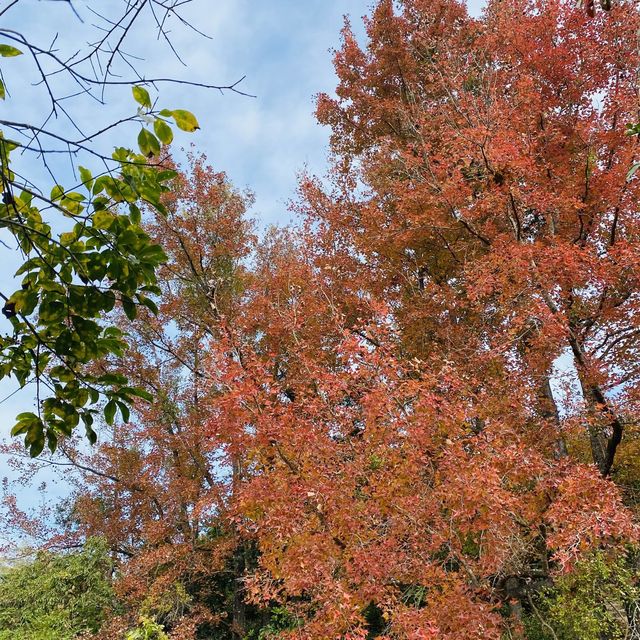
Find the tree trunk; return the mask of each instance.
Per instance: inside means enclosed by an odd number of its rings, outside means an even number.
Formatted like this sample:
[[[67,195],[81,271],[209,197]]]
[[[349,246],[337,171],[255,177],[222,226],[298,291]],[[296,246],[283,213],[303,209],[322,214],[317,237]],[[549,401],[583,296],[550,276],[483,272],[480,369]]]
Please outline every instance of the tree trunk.
[[[581,346],[576,339],[572,337],[570,343],[575,360],[579,379],[584,400],[588,408],[589,416],[588,430],[593,460],[603,477],[608,476],[611,472],[617,449],[622,439],[624,428],[622,420],[616,413],[599,385],[590,380],[586,358]]]
[[[232,564],[233,570],[233,588],[231,629],[234,640],[244,640],[247,631],[246,606],[244,595],[243,581],[246,568],[246,544],[236,531],[236,545],[233,554],[233,560]],[[232,461],[232,483],[233,495],[237,494],[239,484],[241,480],[242,471],[239,457],[236,453]]]
[[[550,383],[550,374],[546,373],[538,390],[538,401],[542,418],[546,420],[553,421],[556,427],[558,434],[554,448],[554,456],[559,459],[568,455],[566,444],[561,429],[559,413],[555,399],[553,395]]]

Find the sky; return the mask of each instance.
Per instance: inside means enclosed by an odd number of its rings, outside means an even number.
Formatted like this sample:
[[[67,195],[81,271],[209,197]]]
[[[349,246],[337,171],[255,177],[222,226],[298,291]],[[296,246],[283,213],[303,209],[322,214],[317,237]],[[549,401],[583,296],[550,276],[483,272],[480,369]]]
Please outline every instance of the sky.
[[[193,143],[197,151],[205,152],[214,170],[225,171],[238,190],[250,189],[256,196],[250,214],[262,229],[271,224],[287,224],[291,219],[287,204],[295,195],[298,174],[304,170],[320,176],[325,172],[329,132],[314,121],[314,95],[320,92],[332,93],[337,81],[333,71],[331,50],[338,47],[345,14],[349,16],[356,34],[363,38],[362,17],[370,11],[370,0],[195,0],[185,7],[184,16],[209,37],[203,37],[173,21],[168,23],[172,42],[187,66],[183,66],[166,44],[156,39],[149,18],[143,19],[128,41],[128,51],[137,57],[135,65],[145,77],[168,76],[215,84],[229,84],[245,76],[240,88],[254,97],[162,84],[159,100],[160,107],[188,109],[197,115],[201,128],[194,136],[176,136],[177,146]],[[96,37],[96,19],[88,7],[119,7],[121,1],[73,0],[79,19],[66,2],[22,0],[2,18],[2,27],[23,31],[38,42],[49,43],[58,32],[57,48],[68,55]],[[27,87],[25,80],[35,81],[33,61],[23,56],[3,60],[1,68],[10,96],[2,105],[2,118],[38,123],[46,110],[46,95],[42,86]],[[69,102],[70,115],[86,130],[96,130],[101,124],[136,112],[129,88],[107,94],[105,107],[82,97]],[[6,380],[0,384],[0,434],[8,434],[16,413],[33,409],[33,393],[29,388],[2,402],[15,388]],[[20,255],[1,248],[0,290],[9,294],[15,287],[10,278],[20,261]],[[50,186],[51,181],[31,158],[21,158],[18,164]],[[133,146],[139,125],[118,132],[118,144]],[[60,158],[53,167],[57,176],[70,177],[68,162]],[[53,125],[63,132],[72,130],[62,115]],[[470,12],[479,15],[482,0],[469,0]],[[35,499],[27,488],[21,497],[26,504]],[[51,494],[64,495],[63,484]],[[0,0],[0,11],[9,4],[9,0]],[[105,139],[106,151],[114,140]],[[0,478],[7,473],[0,468]]]
[[[362,16],[369,12],[371,0],[234,0],[216,2],[216,11],[207,18],[206,31],[214,36],[212,41],[199,43],[211,59],[211,78],[225,81],[247,74],[242,87],[257,98],[253,99],[229,95],[223,97],[198,94],[192,107],[202,121],[203,129],[195,140],[199,149],[205,150],[214,167],[226,171],[238,188],[248,187],[255,193],[256,203],[252,212],[262,224],[287,222],[287,201],[295,195],[296,175],[305,168],[315,174],[322,174],[326,167],[328,131],[315,122],[313,96],[320,92],[332,93],[336,85],[331,49],[339,46],[339,35],[345,13],[349,15],[357,35],[363,35]],[[477,14],[481,3],[477,0],[471,0],[470,9]],[[197,66],[200,53],[194,53],[192,66]]]
[[[178,136],[177,145],[194,143],[197,149],[206,153],[214,169],[226,171],[237,188],[254,191],[257,201],[251,213],[264,225],[288,221],[287,202],[295,193],[297,174],[304,169],[320,174],[325,171],[328,131],[315,122],[313,96],[320,92],[332,93],[336,85],[331,50],[337,46],[345,14],[349,16],[357,35],[363,36],[362,16],[368,13],[373,0],[191,0],[182,15],[211,38],[203,37],[169,20],[170,39],[187,66],[183,66],[163,42],[157,40],[150,19],[143,19],[127,41],[127,51],[144,59],[134,63],[144,76],[168,76],[215,84],[229,84],[245,76],[240,88],[255,97],[161,85],[159,104],[163,107],[188,109],[196,113],[202,129],[193,136]],[[22,0],[6,16],[10,26],[36,35],[39,42],[48,42],[59,32],[57,45],[61,52],[73,52],[98,32],[91,26],[100,22],[87,7],[100,7],[105,2],[73,0],[82,24],[66,2]],[[9,89],[18,82],[21,90],[2,106],[14,118],[38,121],[47,97],[41,86],[26,96],[23,89],[25,75],[35,79],[32,62],[25,56],[2,65]],[[71,111],[84,130],[91,129],[91,123],[131,114],[136,109],[128,88],[107,94],[107,106],[99,107],[89,100],[75,99]],[[120,134],[119,143],[134,143],[138,128]],[[481,0],[468,0],[471,13],[479,13]],[[62,116],[54,126],[69,129]],[[110,0],[114,8],[120,6],[120,0]],[[10,1],[0,0],[0,7]]]

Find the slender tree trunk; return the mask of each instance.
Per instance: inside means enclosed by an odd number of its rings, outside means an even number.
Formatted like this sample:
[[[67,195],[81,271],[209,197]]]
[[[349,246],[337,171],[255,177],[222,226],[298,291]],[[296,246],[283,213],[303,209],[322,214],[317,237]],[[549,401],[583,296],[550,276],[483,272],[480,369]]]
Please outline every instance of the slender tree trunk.
[[[246,568],[246,545],[237,532],[235,533],[236,543],[232,560],[233,572],[232,624],[231,625],[232,634],[234,639],[241,640],[246,636],[247,628],[247,624],[246,605],[244,595],[243,581]],[[232,462],[232,480],[233,494],[235,495],[240,484],[242,471],[239,457],[237,453]]]
[[[559,459],[568,455],[565,439],[561,431],[560,417],[556,401],[553,395],[550,382],[551,375],[548,371],[544,376],[541,384],[538,390],[538,401],[542,418],[551,421],[555,424],[558,434],[555,444],[555,449],[554,453],[555,457]]]
[[[589,418],[588,430],[593,461],[603,477],[608,476],[611,472],[617,450],[622,438],[624,430],[622,419],[618,416],[598,384],[590,379],[586,358],[581,345],[573,336],[570,343],[575,360],[579,379],[584,400],[588,408]]]

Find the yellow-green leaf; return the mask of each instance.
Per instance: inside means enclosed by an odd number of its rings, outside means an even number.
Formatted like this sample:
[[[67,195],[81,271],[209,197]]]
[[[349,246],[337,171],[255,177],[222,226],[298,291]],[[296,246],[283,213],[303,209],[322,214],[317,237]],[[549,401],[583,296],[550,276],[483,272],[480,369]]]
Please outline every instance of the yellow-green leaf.
[[[61,207],[68,211],[72,215],[79,215],[84,211],[84,207],[78,199],[76,198],[63,197],[60,202]],[[73,197],[78,194],[72,193]]]
[[[171,128],[167,123],[160,119],[156,119],[154,122],[154,130],[157,136],[163,144],[170,145],[173,139],[173,132]]]
[[[60,185],[55,185],[52,189],[51,191],[50,198],[53,202],[55,202],[63,198],[65,194],[65,192],[64,188]]]
[[[93,180],[91,171],[83,166],[79,166],[79,171],[81,180],[83,185],[89,190],[91,190],[93,184]]]
[[[70,232],[66,232],[61,234],[60,237],[60,242],[63,246],[67,246],[73,243],[77,238],[76,233],[72,231]]]
[[[12,46],[4,44],[0,44],[0,57],[14,57],[22,54],[23,52],[16,48]]]
[[[148,157],[159,155],[160,151],[160,144],[156,136],[147,129],[142,128],[138,136],[138,144],[142,154]]]
[[[132,91],[134,99],[140,104],[144,107],[151,108],[151,101],[150,96],[148,92],[144,87],[136,85],[132,87]]]
[[[196,118],[190,111],[178,109],[172,111],[172,115],[178,128],[188,132],[192,132],[200,128]]]
[[[108,229],[113,223],[115,219],[114,215],[107,211],[102,210],[94,213],[93,216],[93,224],[94,228],[99,229]]]

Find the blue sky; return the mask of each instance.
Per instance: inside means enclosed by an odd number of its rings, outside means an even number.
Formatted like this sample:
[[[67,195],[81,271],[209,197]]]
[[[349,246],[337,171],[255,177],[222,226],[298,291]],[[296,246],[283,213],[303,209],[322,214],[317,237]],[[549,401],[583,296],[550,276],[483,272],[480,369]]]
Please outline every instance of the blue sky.
[[[331,50],[338,46],[344,15],[349,15],[356,34],[363,35],[362,18],[372,7],[372,0],[194,0],[185,7],[184,16],[211,38],[204,38],[177,24],[168,23],[172,41],[187,66],[182,65],[163,42],[157,40],[150,19],[142,20],[127,42],[127,51],[145,59],[134,63],[145,77],[166,76],[216,84],[228,84],[246,75],[241,87],[255,98],[162,84],[159,100],[160,107],[191,109],[197,116],[202,129],[194,135],[177,135],[175,146],[194,144],[197,150],[205,152],[214,169],[226,172],[238,189],[251,189],[257,198],[250,214],[264,227],[269,224],[286,224],[290,218],[286,203],[295,195],[297,176],[304,169],[321,176],[325,171],[329,131],[315,123],[313,96],[319,92],[333,92],[336,84]],[[2,26],[25,32],[36,42],[49,43],[57,33],[60,55],[70,54],[100,34],[93,26],[98,21],[88,7],[121,7],[121,0],[110,0],[111,5],[97,0],[73,0],[82,24],[65,2],[22,0],[2,18]],[[46,93],[42,86],[30,86],[24,80],[37,81],[33,61],[27,55],[3,60],[1,70],[11,96],[1,105],[3,118],[39,123],[46,113]],[[129,87],[107,93],[105,107],[87,99],[75,99],[68,104],[72,114],[86,132],[136,112]],[[139,126],[135,124],[103,140],[102,149],[108,154],[114,144],[134,146]],[[3,249],[4,268],[0,270],[0,290],[7,293],[12,289],[11,276],[21,257]],[[19,161],[47,192],[54,185],[31,158]],[[68,187],[72,184],[68,161],[63,158],[54,163],[56,176]],[[75,135],[62,116],[51,124],[60,131]],[[483,0],[469,0],[470,12],[478,14]],[[7,232],[0,230],[0,239],[8,240]],[[0,0],[1,10],[10,0]]]
[[[216,3],[215,15],[208,16],[205,30],[214,36],[212,41],[198,43],[211,61],[212,78],[231,79],[247,74],[243,86],[257,98],[252,99],[229,95],[222,97],[199,94],[192,105],[202,121],[203,129],[195,140],[198,148],[205,150],[215,168],[226,171],[238,188],[248,187],[255,192],[256,202],[253,213],[261,223],[282,223],[288,220],[286,202],[294,195],[297,174],[306,167],[313,173],[321,174],[325,171],[328,131],[314,122],[313,96],[319,92],[333,92],[336,84],[330,49],[337,47],[344,14],[349,14],[356,33],[363,33],[361,17],[369,12],[372,2],[368,0],[277,0],[269,2],[253,0],[226,0]],[[477,14],[482,3],[478,0],[471,0],[470,9]],[[194,52],[192,66],[197,66],[199,54]]]
[[[177,144],[195,143],[196,149],[205,152],[215,169],[225,171],[238,189],[250,188],[257,198],[251,213],[262,227],[271,223],[284,224],[290,220],[286,202],[295,196],[296,177],[303,168],[321,176],[325,171],[329,132],[315,123],[313,96],[319,92],[333,92],[336,83],[330,50],[338,46],[344,14],[349,14],[356,33],[362,33],[362,16],[368,13],[372,0],[194,0],[184,15],[212,39],[203,38],[175,24],[171,25],[173,42],[188,66],[183,68],[166,46],[152,35],[150,22],[141,23],[129,42],[129,51],[146,59],[135,64],[148,77],[160,75],[185,78],[205,83],[228,84],[246,75],[241,88],[257,97],[253,98],[202,90],[187,90],[183,87],[162,86],[160,106],[189,109],[197,115],[202,129],[193,136],[181,135]],[[92,23],[96,21],[82,0],[73,2],[85,23],[80,23],[64,2],[23,0],[3,18],[3,26],[23,31],[46,43],[59,31],[59,47],[69,53],[92,37]],[[4,118],[35,122],[42,116],[45,97],[42,87],[25,88],[25,78],[34,79],[31,62],[25,57],[3,61],[2,70],[12,97],[1,105]],[[107,94],[108,106],[99,107],[89,100],[76,100],[73,115],[89,129],[136,111],[129,91]],[[17,412],[33,408],[32,392],[28,388],[0,405],[0,431],[7,435]],[[0,290],[13,290],[11,275],[19,262],[19,255],[3,250],[3,268],[0,272]],[[117,144],[134,145],[138,126],[118,133]],[[14,389],[11,382],[0,383],[0,400]],[[471,13],[478,14],[482,0],[469,0]],[[56,167],[62,175],[68,175],[68,166],[61,164]],[[29,490],[24,491],[25,502],[30,502]],[[9,0],[0,0],[0,9],[7,5]],[[55,493],[65,493],[61,484]],[[114,141],[105,140],[107,150]]]
[[[162,85],[159,104],[163,107],[188,109],[197,114],[202,128],[195,136],[179,136],[178,145],[193,142],[199,150],[206,152],[214,169],[226,171],[238,188],[250,188],[257,195],[253,214],[264,224],[287,221],[286,202],[294,194],[297,174],[306,166],[312,173],[324,173],[328,131],[315,123],[313,97],[318,92],[332,92],[336,85],[330,49],[337,47],[344,14],[348,14],[357,33],[362,34],[362,16],[368,13],[373,0],[205,0],[194,0],[184,8],[184,16],[212,39],[206,39],[169,20],[172,42],[188,66],[183,67],[164,43],[157,41],[150,19],[142,20],[127,42],[127,51],[145,59],[134,64],[146,77],[167,76],[224,85],[246,76],[241,88],[256,98]],[[48,42],[59,32],[57,46],[69,54],[100,33],[91,26],[99,21],[87,7],[106,7],[106,2],[74,0],[74,5],[84,22],[80,24],[66,2],[23,0],[3,18],[3,24],[35,36],[39,42]],[[2,64],[9,89],[19,87],[12,99],[3,104],[4,117],[38,122],[47,96],[41,86],[25,91],[24,77],[35,78],[32,62],[25,56]],[[89,100],[77,99],[72,102],[72,114],[90,130],[94,123],[111,121],[136,111],[128,88],[107,94],[107,105],[101,108]],[[117,144],[134,144],[138,126],[116,135]],[[477,15],[483,0],[469,0],[470,11]],[[55,126],[69,130],[61,116]],[[120,0],[111,0],[111,7],[120,7]],[[105,138],[105,151],[114,142]],[[9,0],[0,0],[1,9]]]

